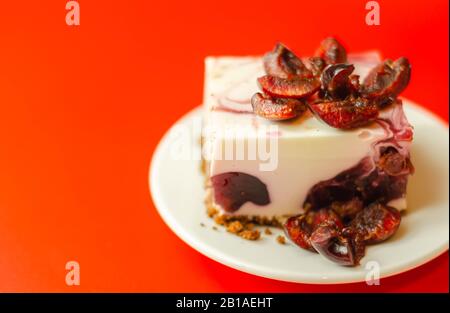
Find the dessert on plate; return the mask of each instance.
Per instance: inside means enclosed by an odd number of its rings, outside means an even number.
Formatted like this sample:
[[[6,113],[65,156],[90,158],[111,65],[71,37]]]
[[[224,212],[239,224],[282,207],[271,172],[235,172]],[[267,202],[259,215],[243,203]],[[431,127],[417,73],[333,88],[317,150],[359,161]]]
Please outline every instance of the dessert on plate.
[[[263,57],[208,57],[205,62],[204,115],[202,138],[203,168],[206,179],[206,203],[208,210],[223,220],[242,221],[283,227],[287,236],[300,247],[320,254],[330,260],[343,265],[357,265],[364,254],[366,245],[383,241],[393,235],[399,226],[401,219],[400,212],[407,208],[406,189],[408,178],[414,171],[410,158],[410,147],[414,131],[405,116],[399,95],[408,85],[411,71],[409,61],[403,57],[396,60],[382,60],[376,51],[349,55],[335,38],[326,38],[312,57],[300,58],[280,42]]]

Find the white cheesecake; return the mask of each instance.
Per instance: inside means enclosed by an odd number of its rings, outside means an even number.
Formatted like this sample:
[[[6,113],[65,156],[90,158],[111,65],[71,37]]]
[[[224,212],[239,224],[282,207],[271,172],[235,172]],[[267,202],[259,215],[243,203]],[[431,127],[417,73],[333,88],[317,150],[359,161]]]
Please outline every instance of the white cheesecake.
[[[296,120],[276,122],[267,120],[254,114],[250,100],[253,94],[258,91],[257,78],[265,74],[261,57],[208,57],[205,61],[204,118],[202,140],[202,148],[206,181],[207,205],[223,214],[277,219],[302,213],[306,205],[319,205],[339,200],[340,194],[344,197],[352,197],[354,181],[360,184],[375,184],[367,190],[369,198],[377,197],[399,210],[406,209],[406,186],[408,175],[388,176],[376,170],[381,154],[388,147],[393,147],[409,161],[409,149],[412,139],[412,128],[406,120],[400,101],[382,110],[378,119],[370,125],[350,130],[342,130],[331,127],[315,117],[309,110]],[[377,52],[348,55],[348,62],[354,64],[356,73],[362,78],[381,61]],[[320,186],[328,186],[324,197],[330,196],[334,199],[313,200],[321,193],[311,194]],[[342,184],[342,172],[353,181],[343,189],[339,189]],[[396,185],[395,190],[391,192],[391,185]],[[337,196],[332,186],[337,186]],[[377,184],[385,184],[377,189]]]

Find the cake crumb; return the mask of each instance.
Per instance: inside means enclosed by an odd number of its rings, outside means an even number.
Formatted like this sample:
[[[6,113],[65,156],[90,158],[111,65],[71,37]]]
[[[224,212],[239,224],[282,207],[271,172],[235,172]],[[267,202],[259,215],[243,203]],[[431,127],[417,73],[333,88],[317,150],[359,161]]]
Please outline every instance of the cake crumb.
[[[285,237],[281,235],[278,235],[276,239],[278,243],[284,245],[286,242]]]
[[[232,221],[234,222],[230,222],[227,226],[226,224],[227,230],[228,232],[236,234],[242,231],[244,227],[241,222],[237,221]]]
[[[253,230],[255,226],[255,224],[253,223],[248,223],[244,224],[245,229],[248,230]]]
[[[264,232],[265,232],[266,235],[272,235],[272,231],[268,228],[266,228]]]
[[[244,239],[253,241],[261,238],[261,232],[255,228],[258,226],[275,227],[280,228],[283,222],[277,218],[272,218],[256,216],[249,216],[239,215],[223,214],[217,209],[211,206],[207,206],[207,215],[214,220],[216,226],[212,226],[214,230],[219,230],[218,225],[223,226],[228,232],[233,234],[239,236]],[[272,232],[268,227],[266,231],[265,229],[265,234],[272,234]]]
[[[205,224],[201,222],[200,225],[201,227],[205,227]]]
[[[217,215],[217,217],[216,215],[214,219],[215,223],[216,223],[220,225],[225,225],[227,221],[226,222],[226,217],[223,215]]]
[[[210,218],[215,217],[213,216],[217,215],[218,211],[216,208],[208,207],[207,209],[207,213]]]
[[[260,237],[260,232],[257,230],[244,230],[240,232],[239,231],[238,235],[243,238],[247,240],[258,240]]]

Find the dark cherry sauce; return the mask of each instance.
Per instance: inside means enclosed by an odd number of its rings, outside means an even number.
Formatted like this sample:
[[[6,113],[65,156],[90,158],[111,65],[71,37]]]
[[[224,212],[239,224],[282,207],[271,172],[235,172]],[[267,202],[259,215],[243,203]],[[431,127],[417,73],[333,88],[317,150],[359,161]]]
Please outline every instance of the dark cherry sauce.
[[[237,211],[243,204],[249,201],[258,205],[266,205],[270,203],[270,199],[267,187],[261,180],[254,176],[240,172],[228,172],[212,176],[211,179],[214,192],[214,201],[218,204],[226,211],[231,212]]]
[[[333,178],[318,183],[312,187],[307,196],[305,203],[309,205],[312,209],[317,209],[330,206],[334,201],[346,202],[356,198],[360,199],[365,206],[374,202],[387,203],[392,200],[405,196],[408,177],[409,173],[397,176],[390,176],[377,167],[373,167],[373,162],[370,157],[366,157],[355,166],[342,172]]]

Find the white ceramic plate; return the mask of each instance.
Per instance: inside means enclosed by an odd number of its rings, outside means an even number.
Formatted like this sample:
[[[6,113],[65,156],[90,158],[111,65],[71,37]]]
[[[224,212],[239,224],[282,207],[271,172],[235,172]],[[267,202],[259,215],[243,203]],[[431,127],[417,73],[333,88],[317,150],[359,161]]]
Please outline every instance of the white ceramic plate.
[[[195,151],[199,151],[199,138],[193,129],[201,117],[201,108],[197,108],[178,121],[161,140],[154,154],[149,175],[151,193],[155,204],[162,218],[179,237],[196,250],[214,260],[231,267],[251,274],[284,281],[322,284],[364,281],[379,269],[380,278],[385,277],[412,269],[434,258],[448,249],[449,229],[449,132],[446,124],[427,111],[405,99],[405,109],[407,117],[415,129],[412,156],[416,171],[408,186],[408,197],[409,207],[398,231],[390,240],[379,245],[369,246],[359,267],[349,268],[339,266],[313,253],[301,249],[292,244],[281,245],[274,240],[281,230],[273,230],[274,234],[270,236],[263,234],[261,240],[252,242],[226,232],[222,227],[217,230],[212,229],[214,222],[205,215],[203,177],[200,171],[200,162],[194,159],[186,160],[175,160],[171,155],[172,144],[175,139],[178,144],[184,143]],[[179,135],[181,129],[183,136],[173,136],[175,132]]]

